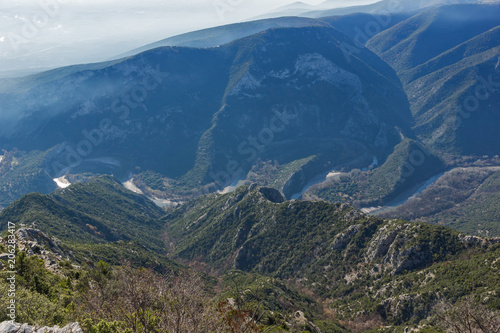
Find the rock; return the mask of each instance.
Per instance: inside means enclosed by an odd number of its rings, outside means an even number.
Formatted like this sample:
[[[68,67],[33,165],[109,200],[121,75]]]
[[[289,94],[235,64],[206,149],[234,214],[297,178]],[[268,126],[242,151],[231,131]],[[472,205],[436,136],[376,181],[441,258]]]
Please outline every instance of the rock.
[[[396,237],[402,230],[406,229],[407,225],[397,225],[395,226],[391,223],[381,228],[372,239],[368,248],[365,258],[365,262],[373,262],[377,257],[381,257],[385,256],[388,252],[390,247],[396,238]]]
[[[303,312],[302,311],[298,311],[294,313],[294,318],[293,318],[295,322],[296,322],[300,325],[306,325],[308,321],[305,316]]]
[[[12,333],[17,332],[20,327],[21,326],[17,326],[8,321],[6,321],[0,324],[0,333]]]
[[[432,256],[431,252],[427,250],[423,251],[418,249],[417,246],[413,246],[403,250],[392,248],[388,256],[389,258],[388,262],[385,262],[391,267],[393,267],[392,274],[398,274],[403,272],[406,270],[410,271],[424,266],[432,261]]]
[[[20,328],[18,329],[17,333],[33,333],[34,331],[32,327],[25,323],[26,324],[22,324]]]
[[[483,238],[476,236],[461,234],[458,237],[459,241],[466,245],[468,247],[483,246],[487,245],[487,240]]]
[[[0,260],[2,260],[7,261],[9,258],[9,254],[7,253],[2,253],[4,254],[0,254]]]
[[[62,255],[63,253],[62,251],[52,238],[47,236],[46,234],[41,231],[37,229],[29,228],[21,228],[15,232],[18,240],[26,244],[32,244],[30,247],[33,249],[38,246],[42,251],[48,249],[52,252]]]
[[[336,237],[332,243],[332,249],[337,250],[341,250],[345,248],[349,243],[353,237],[357,234],[360,229],[362,225],[360,224],[356,224],[358,225],[353,225],[349,227],[346,231],[336,236]]]
[[[78,323],[71,323],[61,329],[59,333],[83,333],[83,332]]]
[[[45,327],[39,328],[25,324],[13,323],[9,321],[6,321],[0,324],[0,333],[84,333],[78,323],[71,323],[61,329],[59,326],[51,327]]]
[[[430,311],[433,305],[432,303],[424,303],[421,295],[410,295],[405,294],[395,297],[391,297],[384,300],[380,304],[384,309],[386,313],[392,316],[397,317],[404,318],[404,320],[409,320],[413,317],[417,316],[421,316]]]
[[[17,246],[20,251],[24,251],[28,256],[32,256],[36,255],[45,262],[46,268],[58,274],[59,270],[57,263],[69,257],[60,247],[61,243],[56,238],[50,237],[40,230],[26,227],[22,227],[15,232],[17,240]]]

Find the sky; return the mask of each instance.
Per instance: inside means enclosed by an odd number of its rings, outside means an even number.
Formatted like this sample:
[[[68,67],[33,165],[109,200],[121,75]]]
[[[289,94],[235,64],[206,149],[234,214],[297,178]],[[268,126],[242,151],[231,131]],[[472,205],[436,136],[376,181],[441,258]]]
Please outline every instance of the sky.
[[[186,32],[243,21],[271,12],[275,9],[295,2],[296,0],[109,0],[0,0],[0,76],[9,76],[13,70],[17,74],[25,70],[60,67],[73,64],[105,61],[117,55],[155,41]],[[357,1],[368,0],[328,0],[338,1],[340,5],[350,4],[355,5]],[[325,0],[303,0],[302,2],[315,6],[321,4]]]

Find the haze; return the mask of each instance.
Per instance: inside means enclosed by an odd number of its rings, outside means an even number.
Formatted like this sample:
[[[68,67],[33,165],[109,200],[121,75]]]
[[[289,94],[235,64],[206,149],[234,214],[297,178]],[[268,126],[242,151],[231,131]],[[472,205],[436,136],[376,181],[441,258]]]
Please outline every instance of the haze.
[[[294,2],[293,0],[198,0],[181,1],[167,0],[39,0],[0,0],[0,76],[15,76],[46,68],[51,68],[80,63],[97,62],[107,60],[116,55],[158,40],[185,32],[247,20],[271,12],[275,9]],[[338,0],[338,6],[354,5],[367,2],[367,0],[350,1]],[[303,1],[314,6],[321,4],[322,0]]]

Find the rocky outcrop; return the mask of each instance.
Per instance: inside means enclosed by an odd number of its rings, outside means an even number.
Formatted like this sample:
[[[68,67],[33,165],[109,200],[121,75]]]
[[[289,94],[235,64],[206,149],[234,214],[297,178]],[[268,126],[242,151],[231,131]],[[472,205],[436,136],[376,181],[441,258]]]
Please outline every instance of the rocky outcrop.
[[[59,246],[55,243],[58,241],[48,236],[40,230],[31,228],[19,228],[16,232],[19,248],[21,250],[25,250],[28,254],[32,254],[36,251],[41,251],[46,250],[60,256],[62,259],[65,255]]]
[[[390,249],[388,255],[384,258],[384,262],[388,268],[392,268],[391,274],[398,274],[404,272],[405,270],[409,271],[414,270],[420,268],[424,266],[432,261],[432,254],[427,250],[422,250],[417,247],[419,246],[412,246],[403,250],[399,249],[395,246]]]
[[[59,326],[51,327],[42,327],[40,328],[36,326],[31,326],[27,324],[12,323],[11,321],[6,321],[0,324],[0,333],[84,333],[78,323],[71,323],[61,329]]]
[[[349,227],[346,231],[336,236],[336,237],[332,243],[331,247],[335,250],[341,250],[343,249],[348,245],[351,240],[358,232],[362,226],[361,224],[356,224],[358,225],[353,225]]]
[[[488,246],[500,243],[500,237],[490,238],[484,238],[482,237],[463,234],[459,234],[457,239],[467,247]]]
[[[71,252],[67,253],[62,249],[60,241],[52,237],[47,236],[44,232],[34,228],[22,227],[15,232],[17,243],[17,247],[20,251],[24,251],[28,256],[32,256],[36,255],[42,259],[49,270],[56,272],[59,270],[57,263],[61,261],[66,260],[71,256]],[[0,260],[7,260],[8,254],[0,255]]]
[[[377,257],[381,257],[385,256],[388,252],[390,247],[394,241],[396,237],[407,225],[401,225],[394,228],[390,230],[391,225],[388,224],[382,227],[373,238],[367,250],[365,258],[366,263],[373,262]]]
[[[418,227],[408,223],[402,224],[396,221],[391,221],[390,223],[379,229],[369,244],[365,257],[365,262],[370,263],[381,262],[383,271],[393,274],[398,274],[404,272],[405,270],[409,271],[420,268],[432,262],[432,253],[426,244],[414,241],[414,237],[418,232]]]

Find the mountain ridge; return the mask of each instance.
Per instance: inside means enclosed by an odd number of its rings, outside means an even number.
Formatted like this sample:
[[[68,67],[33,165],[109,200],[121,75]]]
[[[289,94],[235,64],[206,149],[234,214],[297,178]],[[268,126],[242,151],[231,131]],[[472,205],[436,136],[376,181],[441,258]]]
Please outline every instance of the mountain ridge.
[[[57,70],[35,76],[36,82],[18,80],[18,91],[4,107],[13,111],[23,108],[23,123],[8,132],[7,142],[24,150],[50,150],[43,165],[50,165],[47,171],[55,178],[67,172],[113,173],[122,178],[130,174],[149,170],[161,175],[173,192],[188,192],[215,183],[219,186],[228,186],[237,176],[238,168],[245,176],[257,158],[276,159],[283,165],[316,154],[330,159],[350,153],[348,147],[358,143],[365,146],[364,150],[383,159],[400,139],[399,130],[412,137],[409,107],[398,78],[390,67],[367,49],[346,60],[342,43],[354,43],[347,35],[330,27],[304,27],[271,29],[217,48],[199,49],[176,47],[159,48],[119,61]],[[295,153],[284,157],[280,152],[298,139]],[[305,147],[318,141],[318,148],[312,152]],[[138,103],[130,99],[130,94],[137,91]],[[50,99],[42,98],[49,92],[55,92]],[[156,89],[145,89],[144,82]],[[247,117],[245,127],[240,120]]]
[[[500,139],[491,125],[499,120],[494,110],[498,102],[495,85],[498,75],[498,52],[500,46],[496,37],[498,33],[500,7],[498,4],[484,5],[469,5],[453,5],[434,8],[424,11],[382,32],[370,40],[367,46],[393,66],[401,79],[410,101],[412,111],[417,124],[414,128],[419,138],[431,148],[447,155],[496,155],[500,146]],[[473,111],[481,110],[483,112],[469,112],[470,107],[465,104],[470,99],[478,102]],[[478,91],[482,92],[480,102],[476,97]],[[418,48],[417,53],[411,50]]]

